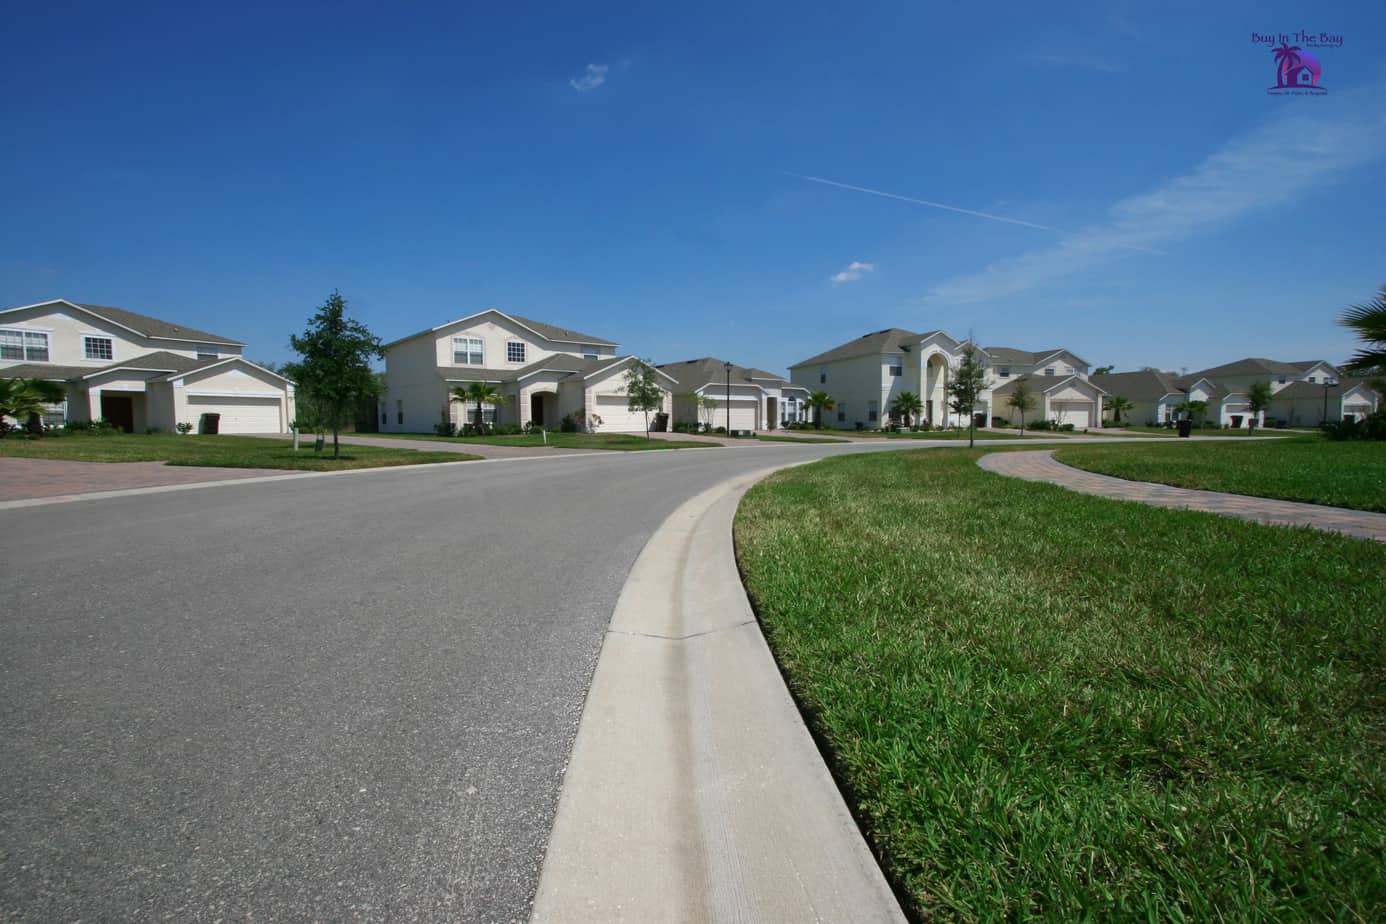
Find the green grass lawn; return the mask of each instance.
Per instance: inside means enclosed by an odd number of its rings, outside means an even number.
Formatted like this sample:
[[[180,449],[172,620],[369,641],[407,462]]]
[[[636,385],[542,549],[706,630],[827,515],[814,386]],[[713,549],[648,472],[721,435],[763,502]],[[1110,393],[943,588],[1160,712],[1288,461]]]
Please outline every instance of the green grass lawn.
[[[800,431],[795,431],[795,435],[787,435],[779,434],[775,435],[761,434],[756,435],[756,440],[775,442],[789,442],[822,444],[833,443],[846,443],[851,441],[841,438],[823,435],[797,435]]]
[[[1170,445],[1100,445],[1066,446],[1058,450],[1055,458],[1074,467],[1133,480],[1374,511],[1386,511],[1386,448],[1378,443],[1348,441],[1334,442],[1317,435],[1303,435],[1274,440],[1235,443],[1183,442]]]
[[[222,435],[217,436],[158,434],[107,434],[50,436],[34,440],[11,437],[0,439],[0,456],[98,462],[164,461],[171,465],[324,471],[474,460],[481,457],[453,452],[422,452],[407,448],[393,449],[342,444],[340,460],[332,460],[330,437],[323,455],[313,453],[311,439],[301,442],[302,448],[295,453],[289,440]]]
[[[1255,430],[1226,428],[1197,428],[1193,430],[1193,436],[1248,437],[1284,436],[1289,435],[1288,431],[1259,428]],[[1178,433],[1176,429],[1153,426],[1140,425],[1125,427],[1107,427],[1100,430],[1101,435],[1156,436],[1178,438]]]
[[[473,444],[531,447],[549,446],[563,448],[631,451],[694,448],[717,444],[661,439],[652,436],[648,441],[643,434],[605,433],[575,433],[549,432],[546,437],[538,433],[476,437],[446,437],[430,434],[379,433],[370,435],[374,438],[435,441],[466,445]]]
[[[977,451],[872,454],[834,459],[774,475],[745,495],[734,526],[739,562],[771,646],[884,866],[919,920],[1364,921],[1386,919],[1386,665],[1385,546],[1325,533],[1269,527],[1218,516],[1120,503],[993,475],[976,468]]]
[[[848,435],[861,438],[912,439],[935,440],[967,440],[969,435],[968,430],[948,429],[950,430],[897,433],[873,431],[842,431]],[[988,440],[1021,439],[1021,433],[1017,430],[980,428],[975,431],[977,441]],[[1025,433],[1024,439],[1040,438],[1040,434]],[[832,432],[830,429],[821,432]]]

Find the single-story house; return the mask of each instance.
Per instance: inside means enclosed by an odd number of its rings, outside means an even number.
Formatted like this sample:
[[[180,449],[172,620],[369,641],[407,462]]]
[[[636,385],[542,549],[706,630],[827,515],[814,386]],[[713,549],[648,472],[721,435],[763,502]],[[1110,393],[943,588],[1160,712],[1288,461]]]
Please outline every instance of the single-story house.
[[[775,429],[791,422],[808,421],[807,398],[810,391],[768,371],[750,367],[739,366],[720,359],[706,358],[663,364],[657,368],[678,382],[673,398],[673,422],[700,423],[726,427],[731,430],[762,430]]]
[[[243,358],[244,343],[123,309],[56,299],[0,311],[0,378],[42,378],[64,385],[67,398],[44,415],[46,423],[105,419],[126,432],[173,431],[180,422],[203,431],[217,414],[220,433],[280,433],[289,431],[295,416],[294,383]]]

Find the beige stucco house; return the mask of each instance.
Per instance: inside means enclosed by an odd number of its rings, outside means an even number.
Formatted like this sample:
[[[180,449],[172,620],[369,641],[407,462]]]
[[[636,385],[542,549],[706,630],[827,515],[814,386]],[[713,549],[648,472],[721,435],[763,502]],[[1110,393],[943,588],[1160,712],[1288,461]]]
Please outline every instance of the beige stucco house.
[[[705,358],[665,364],[656,367],[676,381],[673,398],[673,418],[674,422],[703,423],[735,430],[777,429],[787,423],[807,421],[807,388],[793,384],[782,377],[761,369],[739,366],[721,359]],[[699,402],[700,397],[716,403]]]
[[[122,309],[56,299],[0,311],[0,377],[48,379],[66,386],[67,399],[44,416],[46,422],[108,420],[127,432],[172,431],[182,422],[203,430],[211,414],[219,415],[220,433],[287,433],[294,418],[294,386],[286,379],[243,358],[241,342]]]
[[[642,432],[646,423],[642,412],[629,410],[624,375],[635,357],[617,355],[617,342],[492,309],[488,309],[388,343],[385,348],[385,391],[379,406],[381,432],[430,432],[445,419],[455,427],[472,420],[476,410],[450,397],[454,389],[476,381],[491,385],[504,397],[499,406],[483,405],[483,417],[488,422],[541,426],[555,431],[564,417],[572,417],[584,429],[596,432]],[[673,379],[656,369],[664,394],[662,412],[672,413]]]
[[[922,333],[893,328],[871,333],[790,366],[791,382],[812,392],[822,390],[831,395],[837,406],[825,416],[824,425],[850,429],[882,427],[898,394],[909,391],[919,396],[924,406],[923,420],[935,425],[965,425],[968,418],[949,409],[948,384],[962,359],[964,343],[939,330]],[[1028,414],[1026,420],[1049,419],[1083,428],[1101,426],[1103,391],[1088,380],[1088,363],[1068,350],[1025,351],[1007,347],[974,347],[986,373],[986,384],[973,410],[982,426],[990,426],[994,418],[1010,419],[1014,416],[1005,401],[1018,378],[1030,379],[1039,406]]]

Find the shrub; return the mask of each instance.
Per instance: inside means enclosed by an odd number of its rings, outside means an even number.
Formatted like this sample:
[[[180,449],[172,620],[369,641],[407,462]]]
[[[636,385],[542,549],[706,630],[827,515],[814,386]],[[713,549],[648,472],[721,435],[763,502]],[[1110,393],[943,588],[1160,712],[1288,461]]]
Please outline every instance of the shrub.
[[[1064,432],[1071,432],[1075,430],[1075,425],[1072,423],[1063,423],[1058,426],[1057,430]]]
[[[1386,410],[1379,410],[1360,421],[1354,418],[1337,421],[1330,421],[1321,425],[1321,429],[1329,439],[1337,441],[1354,440],[1366,440],[1379,441],[1386,440]]]
[[[441,421],[434,425],[435,434],[442,437],[453,437],[457,435],[457,428],[449,421]]]
[[[721,435],[725,435],[727,433],[727,429],[723,426],[716,426],[711,432]]]
[[[489,429],[490,434],[499,436],[504,435],[520,435],[523,431],[519,425],[515,424],[494,424]]]
[[[525,424],[523,429],[525,434],[536,434],[544,430],[543,425],[533,420],[530,420]]]
[[[560,431],[564,433],[574,433],[578,432],[579,428],[578,424],[571,414],[563,416],[560,425]]]
[[[186,422],[181,422],[176,424],[175,428],[179,434],[186,435],[193,430],[193,424]]]

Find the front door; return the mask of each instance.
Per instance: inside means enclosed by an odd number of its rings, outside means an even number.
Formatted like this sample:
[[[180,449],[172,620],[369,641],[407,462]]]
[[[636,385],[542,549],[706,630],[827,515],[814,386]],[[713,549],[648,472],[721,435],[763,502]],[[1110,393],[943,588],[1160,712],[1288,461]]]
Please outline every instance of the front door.
[[[544,394],[531,394],[531,407],[530,418],[533,424],[540,426],[544,426],[544,416],[543,414]]]
[[[115,395],[101,394],[101,417],[119,428],[122,432],[129,433],[133,432],[133,398],[128,395]]]
[[[767,397],[766,429],[773,429],[777,427],[779,420],[778,399],[774,397]]]

